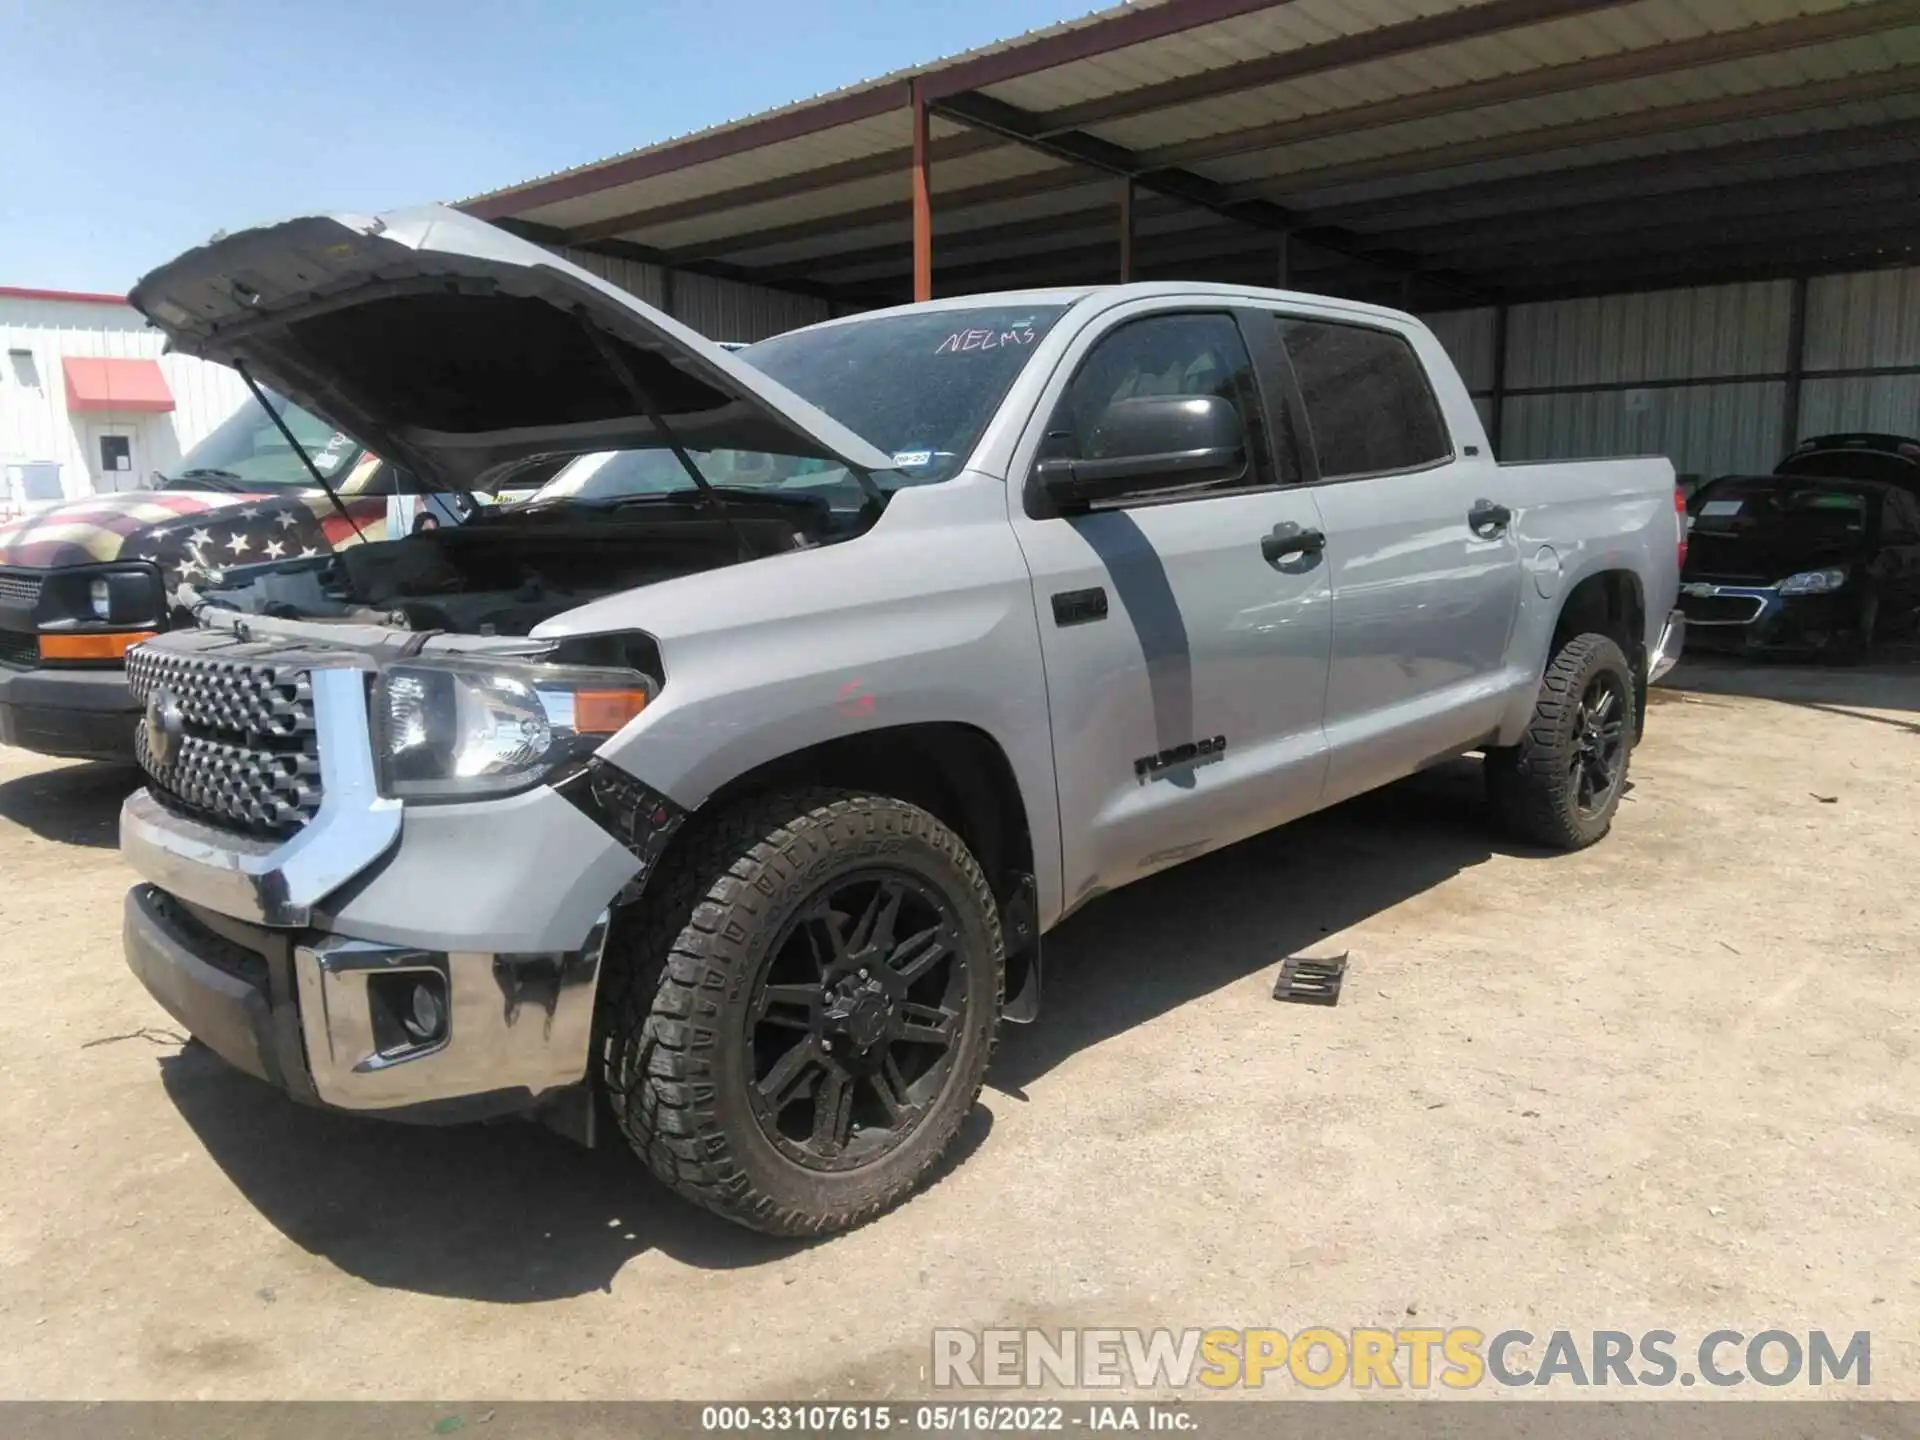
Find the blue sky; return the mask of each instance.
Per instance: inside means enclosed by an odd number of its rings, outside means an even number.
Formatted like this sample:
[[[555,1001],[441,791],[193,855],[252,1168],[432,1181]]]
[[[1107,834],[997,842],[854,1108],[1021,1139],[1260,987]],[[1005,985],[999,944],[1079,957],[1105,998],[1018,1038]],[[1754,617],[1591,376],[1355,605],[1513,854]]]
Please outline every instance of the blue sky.
[[[1096,0],[720,0],[710,5],[606,0],[339,0],[327,5],[268,0],[0,0],[5,124],[0,124],[0,284],[123,293],[141,273],[211,234],[314,209],[377,210],[427,200],[452,200],[663,139],[1096,9]]]

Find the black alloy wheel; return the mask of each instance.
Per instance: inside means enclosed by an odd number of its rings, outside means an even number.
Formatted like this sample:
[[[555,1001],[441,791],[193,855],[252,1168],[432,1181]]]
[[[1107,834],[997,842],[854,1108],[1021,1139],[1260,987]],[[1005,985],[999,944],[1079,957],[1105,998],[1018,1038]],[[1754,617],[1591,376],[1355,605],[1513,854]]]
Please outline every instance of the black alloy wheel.
[[[924,809],[889,796],[810,787],[751,796],[692,819],[608,945],[599,998],[600,1081],[616,1124],[658,1177],[684,1197],[752,1228],[783,1235],[823,1235],[861,1224],[911,1195],[951,1146],[980,1092],[1001,1018],[1005,965],[998,901],[975,857],[955,832]]]
[[[853,873],[828,882],[791,921],[769,949],[746,1017],[752,1068],[751,1106],[765,1136],[785,1157],[810,1169],[835,1172],[869,1163],[901,1144],[923,1120],[953,1074],[952,1054],[965,1025],[968,994],[958,923],[946,899],[906,871],[881,869]]]
[[[1528,724],[1515,745],[1487,749],[1483,769],[1493,810],[1510,832],[1523,841],[1562,851],[1581,849],[1606,835],[1626,789],[1641,685],[1618,642],[1611,636],[1589,631],[1564,640],[1545,667]]]
[[[1577,706],[1574,719],[1574,754],[1572,766],[1576,808],[1582,817],[1596,816],[1610,805],[1623,777],[1627,726],[1631,703],[1616,672],[1603,670],[1592,677]]]

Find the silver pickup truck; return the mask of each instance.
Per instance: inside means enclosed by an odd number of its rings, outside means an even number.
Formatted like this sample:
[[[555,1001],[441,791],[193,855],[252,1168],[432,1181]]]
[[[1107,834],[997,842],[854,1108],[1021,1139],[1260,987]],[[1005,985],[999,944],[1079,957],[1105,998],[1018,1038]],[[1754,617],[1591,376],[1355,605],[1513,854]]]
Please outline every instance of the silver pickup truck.
[[[147,275],[131,298],[183,351],[240,366],[445,490],[484,490],[534,457],[580,456],[534,503],[238,580],[195,596],[199,623],[131,652],[148,786],[124,806],[126,957],[158,1002],[206,1046],[306,1103],[426,1122],[523,1112],[586,1140],[609,1121],[671,1188],[739,1222],[776,1233],[823,1233],[862,1222],[913,1191],[976,1101],[1000,1024],[1037,1015],[1043,933],[1102,893],[1465,752],[1482,751],[1495,811],[1529,842],[1574,849],[1607,832],[1653,679],[1675,660],[1681,514],[1665,460],[1497,466],[1468,392],[1429,330],[1408,315],[1340,300],[1238,287],[1158,283],[972,296],[839,319],[731,353],[584,271],[460,213],[435,207],[376,217],[310,217],[217,240]]]

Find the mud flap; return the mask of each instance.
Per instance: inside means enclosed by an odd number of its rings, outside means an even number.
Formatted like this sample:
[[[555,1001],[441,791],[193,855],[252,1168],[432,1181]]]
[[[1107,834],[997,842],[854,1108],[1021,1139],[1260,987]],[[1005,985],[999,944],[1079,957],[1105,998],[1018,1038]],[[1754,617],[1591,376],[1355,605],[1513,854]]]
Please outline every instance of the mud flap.
[[[1018,876],[1015,890],[1002,905],[1003,934],[1007,960],[1007,996],[1002,1009],[1002,1020],[1020,1024],[1032,1023],[1039,1014],[1042,980],[1041,943],[1036,921],[1036,893],[1034,877],[1029,873]]]

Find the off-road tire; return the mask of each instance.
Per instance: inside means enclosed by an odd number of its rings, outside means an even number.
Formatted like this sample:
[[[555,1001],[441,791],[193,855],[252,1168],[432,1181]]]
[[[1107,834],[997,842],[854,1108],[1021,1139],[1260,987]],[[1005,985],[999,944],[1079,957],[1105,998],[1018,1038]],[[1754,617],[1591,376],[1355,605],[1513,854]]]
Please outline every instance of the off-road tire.
[[[1504,828],[1522,841],[1561,851],[1581,850],[1606,835],[1625,789],[1636,729],[1630,722],[1625,730],[1619,777],[1606,804],[1593,814],[1581,814],[1573,772],[1577,748],[1576,715],[1581,699],[1597,675],[1608,668],[1617,672],[1631,707],[1638,703],[1638,689],[1631,665],[1615,640],[1600,633],[1583,633],[1568,640],[1546,666],[1527,731],[1518,745],[1487,750],[1484,770],[1491,807]]]
[[[1006,968],[997,905],[981,868],[958,836],[928,812],[894,798],[811,787],[750,797],[711,816],[695,816],[649,885],[623,935],[617,927],[603,976],[598,1046],[601,1084],[617,1128],[657,1176],[684,1198],[757,1231],[790,1236],[824,1235],[859,1226],[904,1200],[942,1157],[977,1100],[997,1037]],[[796,1163],[774,1149],[750,1111],[744,1066],[745,1012],[762,957],[797,908],[836,876],[880,865],[903,868],[936,887],[954,909],[966,946],[967,1007],[949,1078],[938,1099],[897,1148],[860,1168],[828,1175]]]

